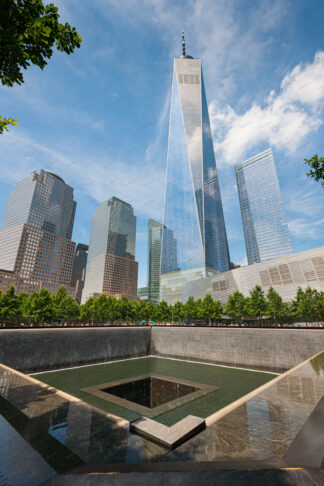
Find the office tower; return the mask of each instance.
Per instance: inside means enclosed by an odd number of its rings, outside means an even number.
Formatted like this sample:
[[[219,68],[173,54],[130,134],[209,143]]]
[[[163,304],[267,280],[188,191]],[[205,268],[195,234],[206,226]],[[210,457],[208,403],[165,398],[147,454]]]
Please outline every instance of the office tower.
[[[71,286],[75,288],[75,300],[79,303],[81,302],[82,292],[84,285],[85,275],[87,260],[89,246],[81,243],[78,243],[75,250],[73,266],[71,282]]]
[[[283,207],[279,184],[274,160],[272,150],[269,149],[235,166],[242,221],[247,254],[248,264],[250,265],[256,262],[262,262],[270,259],[292,254],[292,249],[291,242],[285,214]]]
[[[228,245],[211,131],[201,65],[201,61],[186,54],[183,38],[183,55],[179,58],[174,59],[170,113],[165,203],[164,208],[164,226],[171,231],[176,242],[176,257],[173,268],[169,268],[169,272],[184,271],[187,275],[189,270],[193,270],[192,275],[200,268],[200,276],[205,276],[209,271],[215,273],[229,270],[230,264]],[[163,244],[161,263],[161,281],[166,279],[163,276],[168,261],[167,248]]]
[[[137,292],[137,296],[139,300],[143,300],[147,301],[149,300],[148,295],[148,287],[140,287],[142,288],[138,288]]]
[[[75,243],[71,241],[76,205],[73,199],[73,188],[67,185],[62,178],[53,172],[41,169],[33,172],[17,182],[15,189],[10,195],[0,232],[0,269],[11,271],[20,278],[21,284],[20,289],[29,292],[45,287],[54,293],[60,285],[65,285],[70,295],[72,295],[71,280]]]
[[[113,295],[119,297],[125,296],[130,299],[137,299],[137,286],[138,264],[135,259],[136,218],[133,213],[133,209],[131,205],[115,197],[113,197],[97,207],[92,223],[85,281],[82,297],[82,302],[84,302],[91,296],[97,296],[101,294]]]
[[[163,225],[160,223],[152,219],[149,219],[148,226],[149,235],[148,244],[148,299],[156,304],[159,300],[160,278],[161,253],[162,235]]]

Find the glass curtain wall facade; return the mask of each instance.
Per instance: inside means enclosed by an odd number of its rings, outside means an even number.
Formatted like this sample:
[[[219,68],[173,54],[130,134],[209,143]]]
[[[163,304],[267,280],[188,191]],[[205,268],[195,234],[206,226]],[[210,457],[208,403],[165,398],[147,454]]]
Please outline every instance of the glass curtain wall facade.
[[[0,268],[12,271],[22,279],[24,283],[23,289],[28,292],[44,287],[48,288],[51,292],[55,292],[60,285],[65,285],[72,295],[71,280],[75,243],[71,241],[76,205],[73,199],[73,189],[65,183],[61,177],[51,171],[37,170],[17,182],[15,189],[10,195],[0,232]]]
[[[89,247],[86,244],[78,243],[75,250],[72,275],[71,282],[71,286],[75,288],[75,298],[78,303],[81,303],[82,292],[84,285],[86,267]]]
[[[235,168],[242,220],[247,254],[248,264],[250,265],[256,262],[261,262],[282,256],[288,255],[292,253],[292,249],[288,226],[283,206],[277,173],[272,150],[269,149],[237,165]]]
[[[108,295],[113,295],[117,297],[125,296],[130,299],[136,299],[137,295],[137,284],[138,264],[135,259],[136,218],[133,213],[133,209],[131,205],[115,197],[113,197],[97,207],[92,223],[88,256],[85,281],[82,297],[83,304],[90,296],[97,296],[104,293]]]
[[[149,219],[148,226],[149,233],[148,252],[148,299],[154,303],[157,303],[159,300],[160,288],[160,276],[161,254],[162,237],[163,225],[155,220]]]
[[[164,225],[161,264],[161,274],[198,268],[208,269],[215,273],[229,270],[230,266],[229,252],[217,171],[203,78],[200,60],[185,55],[174,60],[170,114],[166,186],[164,213]]]

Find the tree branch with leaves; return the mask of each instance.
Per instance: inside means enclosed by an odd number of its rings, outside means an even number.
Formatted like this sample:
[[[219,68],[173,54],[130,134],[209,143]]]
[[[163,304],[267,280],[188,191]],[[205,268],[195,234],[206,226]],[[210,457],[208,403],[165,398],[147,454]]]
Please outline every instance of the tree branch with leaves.
[[[23,72],[32,64],[44,69],[53,53],[54,49],[69,54],[73,53],[75,49],[80,47],[82,40],[76,29],[67,23],[63,24],[59,22],[58,8],[53,4],[44,5],[42,0],[0,0],[0,79],[3,86],[11,87],[15,84],[21,85],[24,81]],[[0,134],[8,130],[9,125],[16,125],[17,121],[12,118],[0,118]]]
[[[324,157],[318,157],[318,154],[316,154],[310,159],[304,159],[305,162],[310,168],[309,172],[306,173],[307,176],[311,177],[316,181],[321,183],[324,188]]]

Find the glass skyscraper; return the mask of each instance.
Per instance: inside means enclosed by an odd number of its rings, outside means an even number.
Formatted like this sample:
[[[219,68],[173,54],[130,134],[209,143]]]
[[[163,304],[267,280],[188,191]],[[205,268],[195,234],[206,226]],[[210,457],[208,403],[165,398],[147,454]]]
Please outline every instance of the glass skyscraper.
[[[163,225],[160,223],[152,219],[149,219],[148,226],[149,235],[148,242],[148,290],[147,294],[149,300],[155,303],[159,302],[160,276],[161,255],[162,235]]]
[[[71,280],[75,243],[71,241],[76,205],[73,199],[73,188],[67,185],[61,177],[51,171],[43,170],[37,170],[17,182],[15,189],[10,195],[0,232],[0,268],[6,270],[14,272],[23,282],[21,289],[29,292],[44,287],[48,288],[51,292],[55,292],[60,285],[65,285],[71,295]]]
[[[261,262],[275,258],[291,254],[292,249],[288,226],[283,206],[276,168],[271,148],[235,166],[237,185],[243,226],[248,262],[249,265],[257,262]]]
[[[137,299],[137,286],[138,264],[135,260],[136,218],[134,215],[132,206],[116,197],[113,197],[97,207],[92,223],[84,289],[82,293],[82,302],[86,302],[89,297],[102,294],[113,295],[117,297],[125,296],[130,299]]]
[[[183,55],[179,58],[174,59],[170,113],[166,187],[164,213],[164,227],[171,232],[175,241],[175,246],[162,243],[161,274],[200,268],[203,275],[207,272],[222,272],[230,269],[229,252],[216,164],[201,65],[201,61],[185,54],[183,39]],[[176,258],[173,256],[176,247]]]

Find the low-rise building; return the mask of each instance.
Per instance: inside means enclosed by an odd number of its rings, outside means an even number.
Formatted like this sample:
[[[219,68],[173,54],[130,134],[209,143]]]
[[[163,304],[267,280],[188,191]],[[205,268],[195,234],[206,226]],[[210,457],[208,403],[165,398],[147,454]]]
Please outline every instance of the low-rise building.
[[[304,289],[309,286],[320,291],[324,291],[324,246],[318,248],[298,253],[243,267],[236,268],[232,270],[208,277],[199,279],[185,283],[182,287],[181,298],[182,302],[186,302],[189,297],[200,298],[204,298],[206,294],[210,294],[214,299],[219,301],[224,304],[228,301],[228,296],[239,290],[244,296],[248,296],[251,290],[257,285],[261,286],[266,293],[271,286],[277,291],[284,301],[289,301],[294,298],[299,287]]]

